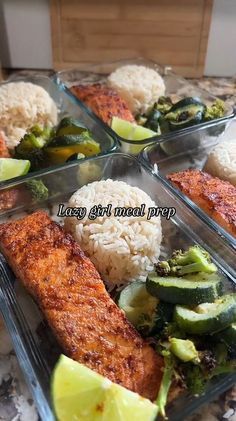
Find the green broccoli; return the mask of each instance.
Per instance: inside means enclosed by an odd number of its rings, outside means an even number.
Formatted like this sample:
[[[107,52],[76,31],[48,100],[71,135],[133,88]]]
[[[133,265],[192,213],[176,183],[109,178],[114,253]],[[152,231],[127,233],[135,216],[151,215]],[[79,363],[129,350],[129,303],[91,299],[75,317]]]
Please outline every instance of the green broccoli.
[[[203,249],[198,246],[191,246],[187,251],[177,250],[173,252],[172,258],[165,261],[160,262],[155,265],[155,269],[158,275],[163,276],[182,276],[186,274],[196,273],[199,272],[214,273],[217,271],[217,267],[211,261],[210,255]]]
[[[172,381],[174,374],[174,370],[175,362],[174,358],[170,352],[166,350],[162,350],[162,354],[164,358],[164,370],[161,383],[156,401],[156,403],[158,407],[159,412],[164,419],[166,416],[165,407],[167,402],[169,390],[172,383]]]
[[[224,101],[220,100],[221,99],[216,99],[216,100],[211,106],[207,106],[204,115],[204,119],[205,121],[209,121],[215,119],[223,117],[225,114],[226,109]]]
[[[169,339],[169,337],[173,337],[183,339],[187,338],[186,337],[186,333],[180,330],[180,329],[176,322],[170,322],[172,323],[168,323],[164,328],[162,332],[162,337],[166,339]]]
[[[206,379],[200,365],[194,365],[190,363],[188,364],[184,364],[183,367],[184,367],[185,379],[186,385],[191,394],[196,395],[200,395],[204,393],[206,385]]]
[[[47,200],[49,194],[48,189],[45,185],[42,180],[30,180],[26,182],[26,184],[31,193],[33,199],[37,202],[45,200]]]
[[[15,158],[24,159],[28,159],[31,161],[31,165],[32,169],[36,169],[41,168],[42,164],[45,159],[43,150],[44,146],[48,143],[53,136],[54,132],[53,128],[47,126],[43,128],[37,125],[36,125],[29,129],[18,145],[15,150]]]
[[[174,307],[172,304],[164,302],[159,302],[154,312],[144,314],[143,312],[139,317],[138,322],[136,326],[137,330],[141,333],[142,336],[146,336],[155,335],[158,331],[160,332],[167,324],[171,320],[173,315]]]

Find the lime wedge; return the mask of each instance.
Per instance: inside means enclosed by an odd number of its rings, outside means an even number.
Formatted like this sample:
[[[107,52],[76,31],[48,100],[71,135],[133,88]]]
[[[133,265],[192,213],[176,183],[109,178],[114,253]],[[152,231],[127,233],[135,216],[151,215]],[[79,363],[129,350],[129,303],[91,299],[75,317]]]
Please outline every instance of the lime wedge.
[[[62,354],[55,368],[52,379],[52,394],[54,407],[58,421],[69,421],[73,420],[88,421],[149,421],[154,420],[157,414],[158,407],[148,400],[114,383],[83,365],[63,355]]]
[[[111,127],[115,132],[117,134],[121,137],[127,140],[132,141],[132,140],[137,141],[141,141],[145,139],[151,138],[157,135],[157,133],[149,129],[131,122],[122,119],[118,117],[113,117],[112,120]],[[122,150],[127,153],[138,154],[146,144],[139,145],[122,142]]]
[[[0,181],[8,180],[9,179],[27,174],[30,168],[30,161],[28,160],[20,160],[9,158],[0,158]]]

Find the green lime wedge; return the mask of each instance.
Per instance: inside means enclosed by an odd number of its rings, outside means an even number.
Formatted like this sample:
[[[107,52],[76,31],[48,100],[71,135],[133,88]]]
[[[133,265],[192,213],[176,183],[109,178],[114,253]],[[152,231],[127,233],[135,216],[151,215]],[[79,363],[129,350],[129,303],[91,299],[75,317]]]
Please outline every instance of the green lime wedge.
[[[9,179],[27,174],[30,168],[30,161],[28,160],[21,160],[9,158],[0,158],[0,181],[8,180]]]
[[[151,138],[157,135],[157,133],[149,129],[131,122],[122,119],[118,117],[113,117],[112,120],[111,127],[114,131],[118,135],[123,138],[130,141],[134,140],[135,141],[141,141],[145,139]],[[139,145],[122,142],[122,151],[134,154],[138,154],[146,144]]]
[[[83,365],[63,355],[62,354],[54,370],[52,381],[52,396],[55,411],[58,421],[69,421],[73,420],[88,421],[150,421],[155,419],[159,408],[147,399],[143,398],[137,394],[128,390],[121,386],[114,383]]]

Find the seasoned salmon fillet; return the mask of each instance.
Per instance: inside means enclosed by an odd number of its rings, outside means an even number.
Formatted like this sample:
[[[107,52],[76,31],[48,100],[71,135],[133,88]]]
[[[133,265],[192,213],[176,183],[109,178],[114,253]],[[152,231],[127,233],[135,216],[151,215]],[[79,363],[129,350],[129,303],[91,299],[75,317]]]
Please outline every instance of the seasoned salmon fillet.
[[[102,119],[105,123],[110,124],[113,116],[116,116],[128,121],[133,122],[135,121],[133,116],[126,103],[115,91],[109,88],[98,83],[95,84],[83,85],[82,84],[71,87],[72,93],[89,107],[96,115]]]
[[[223,181],[204,172],[196,169],[190,169],[184,171],[168,175],[167,178],[179,189],[191,199],[200,207],[220,225],[234,236],[236,235],[236,187],[232,185],[227,181]]]
[[[85,255],[78,244],[59,225],[52,221],[46,213],[41,210],[19,220],[0,225],[0,247],[15,274],[39,305],[44,315],[66,355],[87,366],[113,381],[152,400],[156,398],[162,376],[162,358],[156,354],[152,347],[144,341],[127,320],[124,314],[111,299],[104,286],[99,274],[90,260]]]
[[[0,158],[7,158],[11,157],[8,149],[6,143],[5,137],[3,133],[3,132],[0,131]]]

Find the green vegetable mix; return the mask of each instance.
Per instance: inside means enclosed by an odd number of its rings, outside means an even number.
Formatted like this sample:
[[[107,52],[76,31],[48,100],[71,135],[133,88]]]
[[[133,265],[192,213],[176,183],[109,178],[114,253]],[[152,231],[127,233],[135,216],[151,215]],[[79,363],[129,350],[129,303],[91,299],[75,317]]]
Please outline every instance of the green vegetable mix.
[[[163,375],[156,402],[161,416],[166,417],[166,407],[171,386],[175,389],[184,388],[194,395],[199,395],[205,392],[210,380],[219,374],[230,373],[236,371],[235,349],[236,327],[236,294],[224,294],[223,288],[222,277],[207,251],[195,245],[184,251],[176,249],[170,258],[155,264],[155,272],[149,273],[145,284],[139,281],[130,284],[120,293],[119,306],[125,311],[126,315],[143,336],[149,337],[156,350],[164,359]]]

